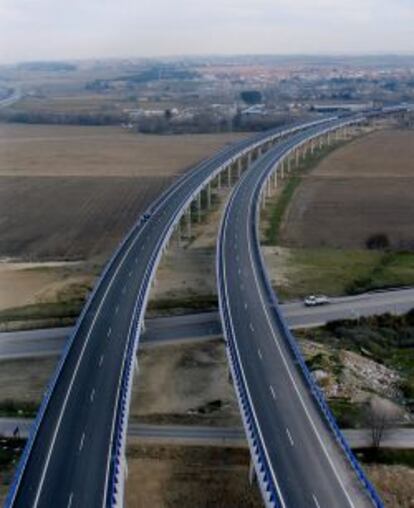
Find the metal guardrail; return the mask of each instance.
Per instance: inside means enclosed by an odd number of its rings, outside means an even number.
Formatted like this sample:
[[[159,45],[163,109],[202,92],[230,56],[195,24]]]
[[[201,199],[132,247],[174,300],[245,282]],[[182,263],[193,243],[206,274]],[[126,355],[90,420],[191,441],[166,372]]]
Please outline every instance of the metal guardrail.
[[[375,489],[367,477],[337,424],[334,416],[326,401],[322,392],[308,368],[304,360],[295,338],[291,332],[283,317],[266,269],[265,262],[261,251],[258,230],[258,218],[260,207],[260,195],[269,175],[272,171],[272,167],[269,167],[268,171],[263,174],[256,187],[253,199],[255,208],[255,222],[251,225],[254,242],[253,243],[261,276],[265,286],[268,299],[275,318],[284,338],[287,342],[294,357],[307,384],[310,391],[335,438],[339,444],[361,483],[368,493],[373,503],[376,508],[383,508],[384,506],[382,501]],[[275,163],[281,161],[287,154],[283,154]]]

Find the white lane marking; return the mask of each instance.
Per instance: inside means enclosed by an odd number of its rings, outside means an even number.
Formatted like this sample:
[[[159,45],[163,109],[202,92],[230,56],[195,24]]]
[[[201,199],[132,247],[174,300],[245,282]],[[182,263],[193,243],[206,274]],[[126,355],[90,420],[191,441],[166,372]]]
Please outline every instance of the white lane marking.
[[[292,447],[293,445],[294,447],[294,442],[290,432],[288,428],[286,428],[286,431],[289,441]]]
[[[264,299],[259,283],[253,258],[251,240],[249,233],[249,221],[246,222],[246,227],[248,242],[248,249],[252,270],[256,285],[265,315],[272,335],[277,348],[281,357],[286,370],[299,399],[316,437],[320,444],[335,476],[350,506],[355,508],[355,506],[347,491],[341,478],[331,458],[311,416],[296,382],[290,368],[274,330],[267,306]],[[253,193],[249,203],[248,216],[250,216],[253,199]]]
[[[259,350],[258,348],[258,355],[261,360],[263,359],[262,353],[260,348]]]
[[[95,390],[94,388],[91,392],[90,397],[90,401],[93,402],[94,400],[95,394]]]
[[[248,309],[248,305],[245,301],[244,306],[246,310]]]
[[[317,508],[321,508],[317,498],[314,494],[312,494],[313,500]]]
[[[255,331],[252,323],[250,323],[249,327],[250,325],[250,329],[253,333]]]
[[[100,366],[101,368],[103,363],[104,357],[103,353],[100,358],[99,364],[99,368]]]
[[[67,503],[67,508],[71,508],[73,500],[73,494],[74,496],[73,492],[72,492],[69,497],[68,504]]]
[[[241,275],[241,272],[242,274],[240,267],[238,270],[238,274]]]
[[[132,271],[129,271],[129,272],[128,276],[131,277],[132,275]]]
[[[115,309],[115,313],[118,314],[119,310],[119,305],[117,305]]]
[[[276,394],[272,385],[270,385],[270,389],[273,399],[276,400]]]
[[[79,452],[83,449],[85,438],[85,433],[83,433],[81,439],[79,447]]]
[[[107,336],[107,337],[111,337],[110,336],[112,332],[112,328],[111,327],[108,329]]]

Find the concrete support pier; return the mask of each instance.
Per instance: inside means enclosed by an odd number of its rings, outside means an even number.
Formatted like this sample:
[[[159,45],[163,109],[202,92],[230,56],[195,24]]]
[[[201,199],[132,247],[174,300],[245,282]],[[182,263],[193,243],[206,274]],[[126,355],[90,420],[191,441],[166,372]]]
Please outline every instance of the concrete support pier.
[[[210,210],[211,208],[211,183],[209,182],[206,189],[207,201],[207,210]]]
[[[196,200],[197,214],[197,220],[199,224],[201,221],[202,204],[201,201],[201,191],[197,196]]]

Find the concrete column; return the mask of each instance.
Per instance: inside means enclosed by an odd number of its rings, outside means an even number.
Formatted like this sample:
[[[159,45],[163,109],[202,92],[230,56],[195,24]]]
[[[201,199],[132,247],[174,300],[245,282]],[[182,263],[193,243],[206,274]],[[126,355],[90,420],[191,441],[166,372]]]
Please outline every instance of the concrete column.
[[[126,458],[125,453],[124,455],[124,459],[123,457],[124,465],[125,478],[128,479],[129,472],[127,459]]]
[[[322,149],[324,144],[323,137],[324,136],[320,136],[319,141],[319,148]]]
[[[183,219],[180,219],[177,225],[177,241],[178,247],[181,247],[181,220]]]
[[[219,192],[221,189],[221,173],[219,173],[217,177],[217,188]]]
[[[237,162],[237,167],[238,179],[240,179],[242,171],[242,158],[240,157]]]
[[[209,182],[207,186],[206,193],[207,191],[207,210],[210,210],[211,208],[211,182]]]
[[[277,188],[278,184],[278,167],[276,167],[273,174],[273,179],[274,187]],[[283,164],[283,160],[282,163],[280,164]]]
[[[201,220],[201,191],[197,196],[196,204],[197,208],[197,219],[200,224]]]
[[[232,184],[232,167],[233,166],[229,165],[227,174],[228,178],[228,187],[230,188]]]
[[[285,159],[282,159],[280,167],[281,173],[281,179],[284,179],[285,173]]]
[[[307,156],[308,147],[308,145],[306,142],[303,148],[302,157],[303,160],[305,160]]]
[[[186,214],[187,226],[187,235],[189,240],[191,240],[191,203],[187,210]]]
[[[295,165],[296,169],[299,165],[299,162],[300,150],[298,147],[295,151],[295,159],[296,157]]]
[[[257,478],[253,460],[251,459],[250,458],[249,473],[249,483],[251,487],[253,485]]]
[[[291,167],[291,156],[289,153],[288,158],[288,173],[290,173],[292,168]]]

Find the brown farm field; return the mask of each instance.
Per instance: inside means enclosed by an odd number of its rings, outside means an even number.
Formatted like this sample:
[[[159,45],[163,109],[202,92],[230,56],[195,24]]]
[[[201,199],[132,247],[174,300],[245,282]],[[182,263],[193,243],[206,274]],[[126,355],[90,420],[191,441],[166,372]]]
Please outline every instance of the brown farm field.
[[[170,184],[175,177],[200,160],[212,154],[225,144],[243,138],[241,135],[147,136],[128,133],[117,128],[99,127],[38,126],[6,125],[0,124],[0,258],[35,261],[88,259],[92,257],[106,257],[144,209]]]
[[[412,220],[414,216],[414,131],[390,130],[377,132],[353,142],[335,151],[322,161],[316,169],[304,176],[302,182],[296,191],[284,217],[280,233],[280,244],[289,247],[309,247],[313,248],[328,247],[351,249],[365,248],[367,239],[373,234],[386,234],[393,249],[400,250],[414,250],[414,230],[412,226]]]

